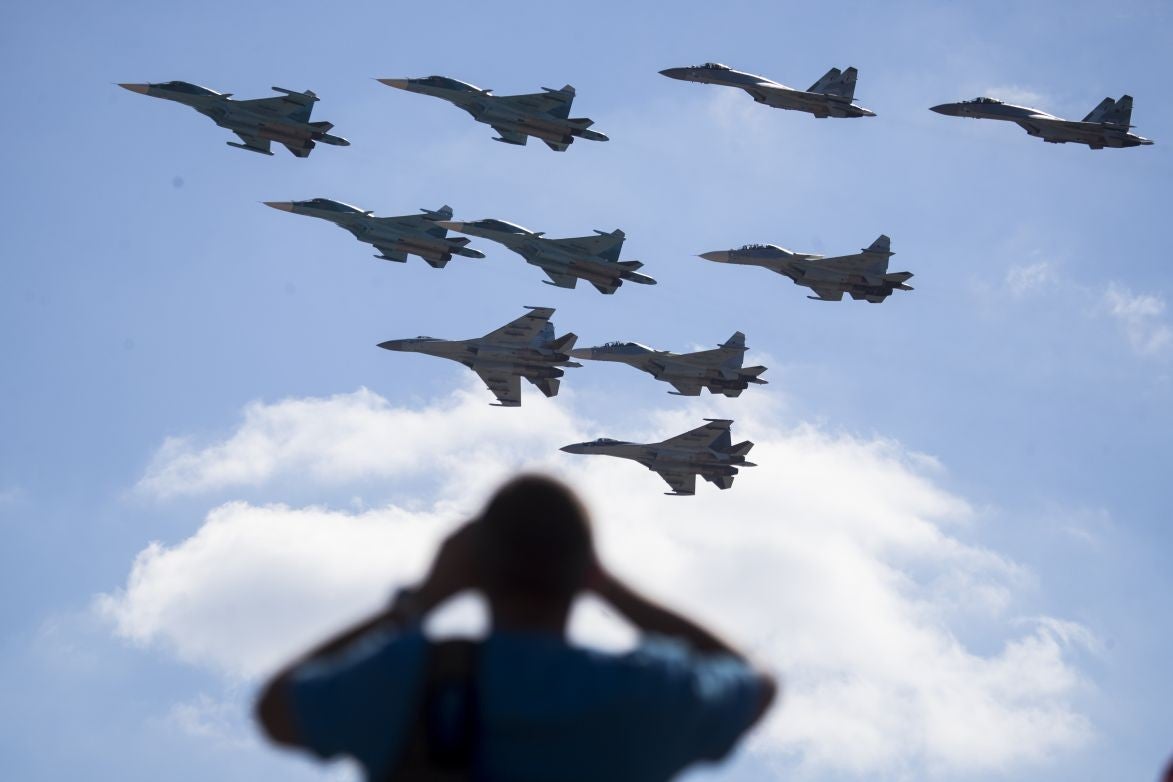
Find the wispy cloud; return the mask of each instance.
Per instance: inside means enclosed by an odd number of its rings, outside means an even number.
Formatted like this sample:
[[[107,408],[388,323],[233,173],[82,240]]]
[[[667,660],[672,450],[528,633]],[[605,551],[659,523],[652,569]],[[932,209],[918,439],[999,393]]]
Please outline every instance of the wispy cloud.
[[[769,406],[746,399],[736,435],[753,439],[756,468],[744,470],[727,493],[703,483],[693,498],[667,498],[657,477],[629,461],[561,455],[555,448],[591,426],[560,405],[538,401],[525,449],[501,448],[495,429],[513,412],[491,408],[478,396],[459,396],[420,411],[394,407],[368,390],[349,395],[251,405],[240,428],[222,441],[192,451],[172,450],[182,469],[155,464],[150,475],[166,475],[172,493],[259,479],[240,465],[243,453],[266,453],[265,480],[293,474],[334,483],[368,475],[388,455],[377,436],[355,440],[356,432],[395,432],[397,448],[410,453],[412,464],[392,469],[447,472],[451,480],[419,497],[366,510],[230,502],[213,509],[193,536],[172,545],[153,543],[140,552],[123,587],[97,599],[97,608],[120,636],[239,681],[257,676],[335,625],[383,602],[392,584],[418,578],[440,536],[467,515],[498,480],[519,467],[539,467],[571,478],[594,508],[603,555],[658,594],[672,597],[752,648],[787,680],[787,697],[756,741],[760,751],[797,760],[803,771],[895,775],[911,765],[977,773],[1038,762],[1087,742],[1092,728],[1073,703],[1084,683],[1069,657],[1071,649],[1088,643],[1086,629],[1050,618],[1018,621],[1011,612],[1027,578],[1012,561],[945,531],[972,516],[968,503],[937,485],[942,473],[894,441],[828,434],[816,426],[783,426]],[[585,641],[617,638],[612,621],[589,604],[575,616],[574,634]],[[651,415],[648,428],[667,436],[697,423],[703,404]],[[198,701],[175,715],[195,731],[215,731],[220,710]],[[979,652],[958,640],[975,614],[999,628]],[[454,448],[432,436],[441,411],[462,427]],[[347,468],[341,472],[321,469],[306,453],[333,453]],[[374,448],[379,457],[347,453],[354,448]]]
[[[1010,103],[1045,109],[1044,105],[1048,102],[1047,96],[1032,88],[1015,84],[997,85],[985,87],[982,92],[983,96],[992,97]]]
[[[1134,352],[1145,357],[1168,357],[1173,346],[1173,331],[1165,315],[1166,304],[1164,298],[1158,295],[1139,293],[1135,294],[1125,286],[1113,282],[1105,292],[1103,300],[1109,314],[1118,322]]]
[[[1006,274],[1005,285],[1012,294],[1020,297],[1043,289],[1056,280],[1056,273],[1054,265],[1046,260],[1034,263],[1010,267]]]

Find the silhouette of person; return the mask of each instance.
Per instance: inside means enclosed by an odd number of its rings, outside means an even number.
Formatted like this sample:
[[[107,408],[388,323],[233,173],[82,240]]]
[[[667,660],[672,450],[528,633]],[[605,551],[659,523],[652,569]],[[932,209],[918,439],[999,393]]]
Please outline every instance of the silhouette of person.
[[[774,679],[708,630],[637,593],[596,559],[588,517],[578,498],[565,485],[544,476],[524,475],[498,489],[479,518],[465,524],[443,542],[425,579],[416,588],[399,590],[387,608],[297,659],[269,680],[258,701],[257,716],[269,738],[278,744],[306,749],[322,758],[349,756],[360,762],[369,780],[460,779],[513,782],[667,780],[693,762],[721,760],[769,707],[777,691]],[[641,640],[633,651],[615,654],[570,645],[564,635],[573,600],[583,592],[593,593],[638,630]],[[450,597],[474,589],[486,597],[491,617],[491,632],[482,641],[428,642],[420,621]]]

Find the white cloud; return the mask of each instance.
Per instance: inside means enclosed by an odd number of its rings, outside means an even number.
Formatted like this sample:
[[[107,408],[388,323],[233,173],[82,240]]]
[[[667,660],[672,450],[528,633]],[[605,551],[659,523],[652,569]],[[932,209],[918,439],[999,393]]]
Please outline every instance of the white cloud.
[[[1069,655],[1090,637],[1082,627],[1050,618],[1017,620],[1012,606],[1031,579],[1004,557],[957,537],[972,521],[968,504],[937,485],[942,468],[894,442],[831,435],[813,426],[780,427],[768,400],[741,399],[735,436],[754,439],[756,468],[744,470],[730,492],[702,484],[694,498],[664,498],[658,477],[628,461],[563,455],[555,448],[589,427],[556,401],[526,399],[527,426],[500,423],[519,411],[489,408],[480,396],[456,395],[442,405],[416,412],[392,406],[367,390],[351,395],[250,405],[241,428],[221,442],[188,451],[174,445],[148,476],[167,476],[165,495],[298,473],[330,485],[378,472],[450,470],[450,480],[421,498],[363,511],[229,502],[212,510],[194,535],[173,545],[151,544],[139,554],[124,588],[98,598],[98,608],[121,636],[239,679],[257,676],[324,632],[386,599],[392,584],[418,577],[439,537],[471,511],[500,477],[520,466],[543,467],[572,479],[594,508],[603,556],[654,594],[686,607],[752,649],[785,677],[787,696],[754,742],[760,752],[795,759],[800,772],[844,771],[896,778],[912,767],[951,773],[990,772],[1044,760],[1086,742],[1092,728],[1072,703],[1084,685]],[[649,435],[670,435],[694,425],[709,402],[692,402],[683,408],[649,415]],[[603,613],[587,609],[575,616],[576,638],[602,638]],[[975,621],[996,629],[977,652],[960,639]],[[379,433],[393,432],[411,460],[389,454]],[[242,464],[247,453],[263,454],[263,473]],[[314,453],[334,453],[344,468],[331,468]],[[346,452],[371,447],[376,455]]]
[[[1112,283],[1104,294],[1104,303],[1110,315],[1118,321],[1134,352],[1145,357],[1167,356],[1173,345],[1173,331],[1164,315],[1166,305],[1163,297],[1151,294],[1134,294],[1124,286]]]
[[[1013,295],[1020,296],[1039,290],[1055,280],[1055,270],[1053,264],[1045,261],[1011,267],[1006,273],[1005,284]]]

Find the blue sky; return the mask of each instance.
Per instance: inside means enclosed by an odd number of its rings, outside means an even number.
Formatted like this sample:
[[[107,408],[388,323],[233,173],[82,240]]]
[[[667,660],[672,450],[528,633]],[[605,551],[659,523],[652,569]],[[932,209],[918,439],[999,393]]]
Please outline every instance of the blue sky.
[[[918,739],[894,754],[861,753],[847,766],[826,759],[841,734],[784,722],[787,709],[804,715],[801,664],[782,671],[798,692],[776,725],[723,772],[726,778],[1148,779],[1169,753],[1169,463],[1173,354],[1167,233],[1173,114],[1164,98],[1173,45],[1173,12],[1166,3],[963,3],[711,4],[455,4],[352,3],[344,13],[316,4],[24,4],[2,12],[0,58],[11,132],[0,156],[6,231],[1,232],[0,527],[5,535],[0,680],[9,707],[0,747],[15,778],[240,778],[286,773],[317,779],[315,768],[256,747],[240,717],[258,670],[232,661],[232,634],[185,645],[208,627],[144,621],[131,566],[153,540],[165,551],[189,552],[218,509],[285,507],[295,530],[310,507],[355,515],[398,507],[439,518],[475,504],[489,480],[457,464],[462,448],[489,463],[587,471],[587,487],[629,478],[651,514],[703,515],[680,552],[731,546],[721,515],[776,483],[787,508],[815,508],[830,495],[859,496],[843,528],[866,538],[870,515],[912,520],[870,551],[935,638],[959,643],[980,670],[1021,639],[1059,638],[1054,686],[1038,688],[1041,720],[1061,722],[1036,754],[1009,751],[985,767],[922,724]],[[712,345],[743,329],[771,384],[732,400],[678,400],[645,376],[606,364],[571,371],[553,404],[528,391],[520,410],[494,410],[460,367],[375,349],[380,340],[422,334],[458,338],[482,334],[520,314],[523,305],[556,306],[555,324],[588,345],[625,338],[672,350]],[[625,286],[613,297],[541,286],[539,271],[484,241],[485,261],[454,260],[445,270],[380,263],[341,230],[260,206],[259,201],[333,196],[388,215],[451,203],[458,218],[501,217],[556,236],[624,228],[626,258],[643,260],[658,287]],[[654,476],[552,456],[555,435],[656,436],[712,413],[739,419],[735,432],[777,454],[727,493],[661,501]],[[232,136],[185,108],[120,90],[114,83],[185,79],[250,99],[276,86],[317,91],[314,119],[331,121],[354,146],[266,158],[225,147]],[[576,116],[590,116],[612,141],[576,144],[565,154],[493,143],[491,130],[441,102],[389,89],[372,78],[448,74],[506,94],[574,84]],[[879,305],[814,303],[782,277],[698,261],[695,254],[761,240],[826,255],[854,252],[885,232],[893,238],[892,270],[912,270],[915,289]],[[1136,98],[1133,122],[1155,147],[1101,151],[1039,143],[1011,125],[939,117],[928,106],[990,93],[1075,118],[1125,91]],[[832,66],[860,68],[857,96],[878,118],[824,121],[758,106],[742,94],[666,80],[657,70],[714,59],[803,88]],[[340,443],[331,424],[352,415],[416,432],[374,445],[383,461],[352,469],[315,461]],[[763,500],[751,510],[779,541],[802,542],[801,528]],[[708,586],[771,621],[775,593]],[[994,685],[980,693],[1007,719],[1035,713]],[[264,452],[264,475],[238,475],[215,460]],[[938,543],[892,553],[927,518]],[[872,682],[848,659],[827,680]],[[677,584],[669,570],[648,574],[650,586],[672,593]],[[798,481],[804,447],[824,470]],[[405,451],[430,470],[388,468]],[[450,468],[474,483],[463,489],[436,475]],[[260,622],[239,594],[244,626]],[[629,532],[654,550],[655,536]]]

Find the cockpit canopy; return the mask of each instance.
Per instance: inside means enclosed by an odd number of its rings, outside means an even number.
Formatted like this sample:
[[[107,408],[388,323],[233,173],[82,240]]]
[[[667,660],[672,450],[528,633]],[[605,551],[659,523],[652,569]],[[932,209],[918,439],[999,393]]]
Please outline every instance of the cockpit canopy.
[[[964,101],[965,103],[982,104],[1002,104],[1003,102],[999,100],[987,97],[978,97],[969,101]]]
[[[471,224],[473,225],[490,230],[500,231],[510,233],[524,235],[532,234],[532,232],[520,226],[504,221],[490,218],[477,221]]]
[[[482,92],[481,89],[471,84],[447,77],[434,75],[419,79],[418,82],[436,87],[467,92]]]
[[[602,437],[593,441],[592,444],[600,445],[619,444],[623,444],[623,441],[616,440],[611,438]]]
[[[762,243],[753,243],[744,245],[739,249],[742,251],[758,251],[763,250],[775,252],[781,252],[783,249],[775,245]]]
[[[318,209],[343,213],[352,213],[365,214],[365,211],[355,206],[330,199],[322,198],[315,198],[299,203]]]
[[[221,94],[213,90],[190,83],[182,81],[169,81],[169,82],[149,85],[150,86],[188,94],[206,96],[217,96]]]
[[[703,69],[716,70],[731,70],[730,67],[719,63],[711,62],[705,62],[702,66],[698,66]]]

